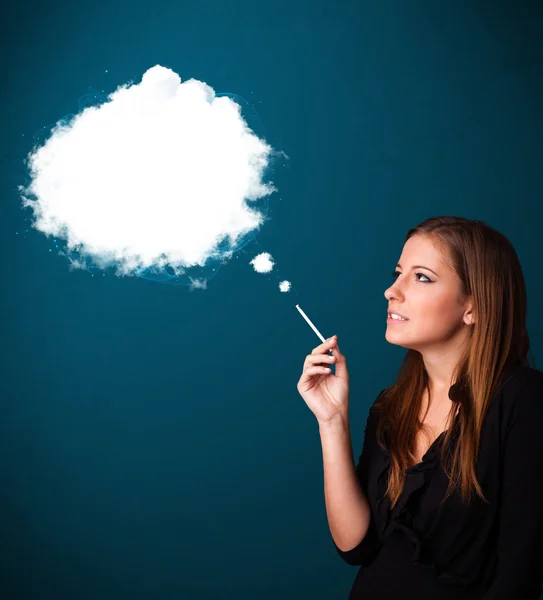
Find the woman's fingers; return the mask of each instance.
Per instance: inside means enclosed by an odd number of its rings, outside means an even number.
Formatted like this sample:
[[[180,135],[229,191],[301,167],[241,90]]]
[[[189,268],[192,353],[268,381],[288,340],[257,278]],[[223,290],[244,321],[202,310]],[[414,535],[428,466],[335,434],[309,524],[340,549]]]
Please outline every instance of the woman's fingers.
[[[341,375],[346,378],[347,374],[345,360],[337,345],[337,336],[335,335],[330,338],[318,346],[314,348],[311,354],[307,355],[304,362],[301,380],[306,381],[310,376],[317,375],[328,374],[332,372],[331,365],[336,364],[336,375],[338,374],[337,370],[337,366],[343,359],[343,366],[341,371]],[[331,351],[332,355],[327,353]]]
[[[332,348],[332,347],[335,343],[337,336],[333,336],[333,337],[316,347],[312,350],[312,354],[317,354],[326,352]]]
[[[310,376],[324,374],[328,374],[332,371],[330,367],[318,366],[314,366],[307,368],[304,372],[305,377]]]
[[[306,356],[305,365],[309,365],[309,364],[313,365],[318,364],[322,362],[326,363],[330,363],[335,362],[336,358],[327,354],[311,354]]]

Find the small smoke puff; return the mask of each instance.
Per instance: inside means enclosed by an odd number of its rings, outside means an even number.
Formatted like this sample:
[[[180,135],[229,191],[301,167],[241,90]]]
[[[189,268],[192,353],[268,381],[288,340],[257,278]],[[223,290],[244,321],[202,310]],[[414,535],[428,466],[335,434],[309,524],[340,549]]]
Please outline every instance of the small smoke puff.
[[[191,292],[195,289],[207,289],[207,280],[203,279],[200,279],[189,277],[190,280],[189,289]]]
[[[265,273],[270,272],[273,268],[274,263],[273,259],[269,253],[262,253],[253,258],[253,260],[249,262],[253,267],[255,271],[261,273]]]
[[[69,257],[70,264],[69,265],[69,270],[71,271],[79,269],[83,270],[87,270],[87,267],[85,263],[80,261],[76,259],[72,259]]]
[[[291,288],[291,284],[289,281],[285,280],[281,282],[280,281],[279,287],[281,292],[288,292]]]
[[[24,206],[33,208],[35,220],[33,227],[42,232],[66,240],[68,251],[77,251],[81,258],[89,257],[98,268],[114,267],[119,275],[136,275],[143,269],[170,266],[173,270],[205,265],[208,259],[222,259],[224,255],[217,247],[226,239],[233,246],[238,239],[261,226],[265,219],[259,211],[251,208],[250,203],[275,191],[273,184],[262,184],[262,178],[273,149],[255,135],[241,116],[241,106],[227,96],[216,97],[213,89],[206,83],[193,79],[184,82],[170,69],[157,65],[147,70],[139,84],[117,88],[103,105],[87,107],[69,123],[58,122],[47,141],[28,156],[32,182],[27,187],[19,186]]]

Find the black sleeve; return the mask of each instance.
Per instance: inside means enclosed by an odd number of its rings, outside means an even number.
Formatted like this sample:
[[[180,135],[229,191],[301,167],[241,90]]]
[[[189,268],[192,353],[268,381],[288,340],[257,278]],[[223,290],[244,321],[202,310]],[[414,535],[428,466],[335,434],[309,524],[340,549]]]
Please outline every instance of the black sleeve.
[[[358,545],[347,551],[342,551],[332,539],[337,552],[346,563],[353,566],[357,565],[361,565],[373,557],[374,553],[380,546],[375,521],[373,515],[366,535]],[[377,419],[371,408],[366,422],[362,451],[356,466],[356,472],[362,490],[369,502],[368,493],[368,471],[369,461],[371,460],[372,448],[376,443],[376,435]],[[380,396],[385,390],[378,395]]]
[[[496,575],[487,593],[483,596],[484,600],[539,600],[542,591],[543,571],[543,373],[534,370],[514,401],[514,406],[506,437],[504,457],[503,486],[500,500]]]

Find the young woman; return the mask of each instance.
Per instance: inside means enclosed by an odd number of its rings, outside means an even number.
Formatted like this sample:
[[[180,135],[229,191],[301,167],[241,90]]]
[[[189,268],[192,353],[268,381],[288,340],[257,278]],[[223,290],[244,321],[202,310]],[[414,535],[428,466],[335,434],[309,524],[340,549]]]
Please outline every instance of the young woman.
[[[528,365],[529,339],[526,327],[527,298],[521,266],[510,241],[484,223],[452,216],[428,219],[409,232],[390,288],[384,292],[388,303],[386,341],[408,349],[395,384],[381,391],[369,410],[361,455],[354,466],[348,413],[349,379],[345,356],[340,352],[336,335],[317,347],[306,358],[297,389],[318,420],[323,452],[325,502],[330,531],[339,555],[350,565],[360,566],[348,600],[383,600],[405,598],[416,600],[538,600],[542,591],[543,569],[543,373]],[[335,376],[329,365],[336,364]]]

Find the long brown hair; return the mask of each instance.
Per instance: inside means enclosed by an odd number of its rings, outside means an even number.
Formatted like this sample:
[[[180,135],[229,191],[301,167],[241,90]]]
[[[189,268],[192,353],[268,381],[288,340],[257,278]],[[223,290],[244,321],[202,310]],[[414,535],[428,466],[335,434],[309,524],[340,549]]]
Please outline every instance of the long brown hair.
[[[443,502],[455,489],[460,488],[462,501],[469,501],[474,490],[487,503],[476,476],[475,467],[481,431],[490,400],[496,391],[503,371],[513,364],[529,365],[527,358],[530,346],[526,325],[527,301],[525,283],[520,262],[512,245],[505,236],[481,221],[451,216],[429,218],[409,231],[405,241],[414,235],[422,235],[434,243],[461,281],[460,304],[471,295],[475,319],[468,342],[452,378],[463,391],[461,409],[458,413],[458,442],[451,450],[453,429],[450,425],[458,405],[453,401],[448,417],[448,425],[441,448],[444,470],[450,480]],[[396,382],[374,403],[380,415],[376,437],[380,441],[382,431],[388,430],[388,451],[390,455],[390,468],[386,495],[392,508],[396,505],[402,491],[405,479],[405,471],[414,457],[411,448],[419,431],[426,431],[419,421],[424,389],[429,395],[428,378],[421,353],[409,348],[400,367]]]

